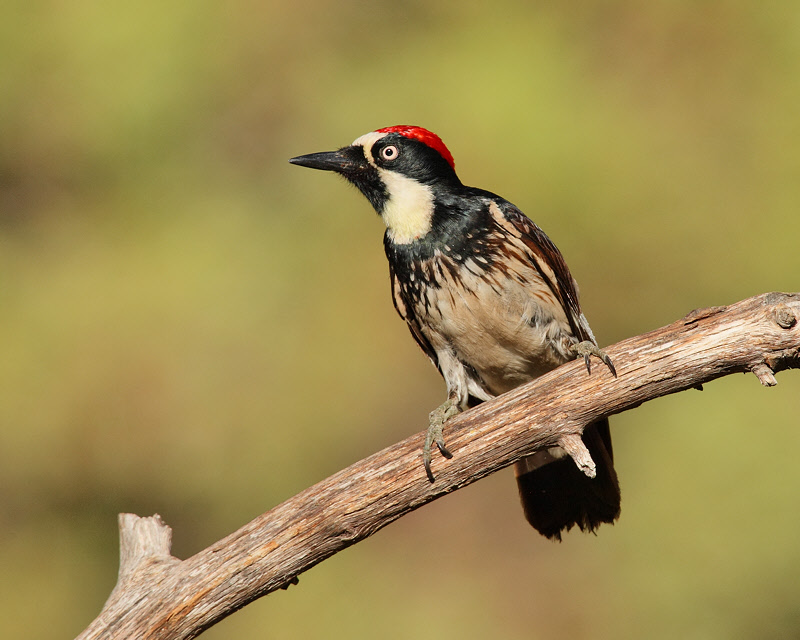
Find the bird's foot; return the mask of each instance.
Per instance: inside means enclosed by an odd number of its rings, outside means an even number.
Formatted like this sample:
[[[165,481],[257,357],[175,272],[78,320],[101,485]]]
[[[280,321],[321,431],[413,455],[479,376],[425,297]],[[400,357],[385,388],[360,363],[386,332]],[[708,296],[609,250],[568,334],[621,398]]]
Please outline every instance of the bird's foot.
[[[431,470],[432,450],[432,445],[435,443],[442,456],[448,459],[452,458],[452,453],[446,448],[443,435],[443,426],[446,421],[453,416],[459,413],[460,409],[456,401],[449,397],[445,402],[429,414],[430,423],[426,435],[423,451],[423,460],[424,466],[428,479],[432,484],[434,481],[434,476]]]
[[[609,356],[594,343],[587,340],[576,344],[572,346],[572,350],[579,356],[583,356],[585,365],[589,374],[591,371],[591,361],[590,356],[594,355],[600,359],[610,370],[614,377],[617,377],[616,370]]]

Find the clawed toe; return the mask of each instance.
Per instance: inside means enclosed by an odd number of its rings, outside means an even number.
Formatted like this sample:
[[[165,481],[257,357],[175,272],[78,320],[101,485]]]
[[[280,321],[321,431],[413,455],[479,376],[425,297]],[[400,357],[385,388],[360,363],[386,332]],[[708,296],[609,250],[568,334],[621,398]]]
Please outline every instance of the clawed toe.
[[[585,365],[589,374],[591,372],[591,356],[593,355],[599,358],[609,369],[614,377],[617,377],[617,372],[609,356],[594,343],[587,340],[578,343],[572,346],[572,350],[579,356],[583,356]]]
[[[449,459],[454,456],[446,447],[443,435],[443,425],[448,419],[459,412],[459,408],[451,398],[429,414],[430,423],[426,435],[423,451],[423,464],[429,481],[433,483],[435,479],[431,469],[432,455],[432,445],[435,444],[443,457]]]

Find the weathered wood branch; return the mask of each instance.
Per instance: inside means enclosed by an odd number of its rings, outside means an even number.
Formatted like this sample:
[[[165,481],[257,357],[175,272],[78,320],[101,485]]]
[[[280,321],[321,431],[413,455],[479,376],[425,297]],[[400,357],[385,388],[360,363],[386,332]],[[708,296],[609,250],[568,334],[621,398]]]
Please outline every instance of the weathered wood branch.
[[[298,575],[337,552],[369,536],[406,513],[511,464],[538,449],[562,442],[588,474],[594,467],[576,438],[583,426],[599,418],[627,410],[651,399],[692,388],[731,373],[752,371],[765,387],[776,384],[774,373],[787,368],[800,368],[800,294],[770,294],[758,296],[729,306],[697,310],[673,324],[621,342],[606,349],[620,376],[615,379],[604,366],[594,366],[588,375],[582,361],[572,362],[533,382],[449,420],[445,432],[453,460],[434,459],[435,484],[428,483],[421,462],[422,435],[417,434],[359,462],[294,496],[198,554],[182,561],[169,555],[170,531],[157,516],[142,519],[128,514],[120,515],[121,559],[119,581],[99,616],[78,638],[186,639],[194,637],[223,618],[261,596],[295,582]]]

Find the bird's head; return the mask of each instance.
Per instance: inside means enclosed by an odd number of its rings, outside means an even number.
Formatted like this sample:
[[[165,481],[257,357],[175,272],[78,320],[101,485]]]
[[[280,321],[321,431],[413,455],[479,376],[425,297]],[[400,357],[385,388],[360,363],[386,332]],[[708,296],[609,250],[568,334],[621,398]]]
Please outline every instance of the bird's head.
[[[380,129],[357,138],[352,144],[336,151],[316,153],[292,158],[290,162],[300,166],[336,172],[356,186],[367,198],[386,223],[390,238],[397,244],[406,244],[425,236],[431,228],[437,193],[458,188],[461,184],[455,172],[453,157],[437,135],[419,126],[400,125]]]

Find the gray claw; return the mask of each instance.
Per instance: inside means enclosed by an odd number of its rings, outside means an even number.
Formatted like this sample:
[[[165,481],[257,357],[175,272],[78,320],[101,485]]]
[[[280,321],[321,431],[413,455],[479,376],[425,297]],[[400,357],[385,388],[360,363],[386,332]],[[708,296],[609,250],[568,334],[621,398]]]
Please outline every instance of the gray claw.
[[[597,357],[607,366],[614,377],[617,377],[617,372],[609,356],[596,345],[592,342],[587,340],[576,344],[572,346],[572,350],[579,356],[583,356],[585,365],[589,374],[591,374],[591,361],[590,357],[593,355]]]
[[[432,445],[435,443],[442,456],[449,460],[453,455],[446,447],[443,435],[443,425],[449,418],[457,414],[460,411],[457,405],[450,397],[447,401],[430,413],[429,417],[430,421],[429,427],[426,433],[425,443],[423,449],[423,462],[428,480],[433,483],[435,479],[431,469],[432,453]]]

